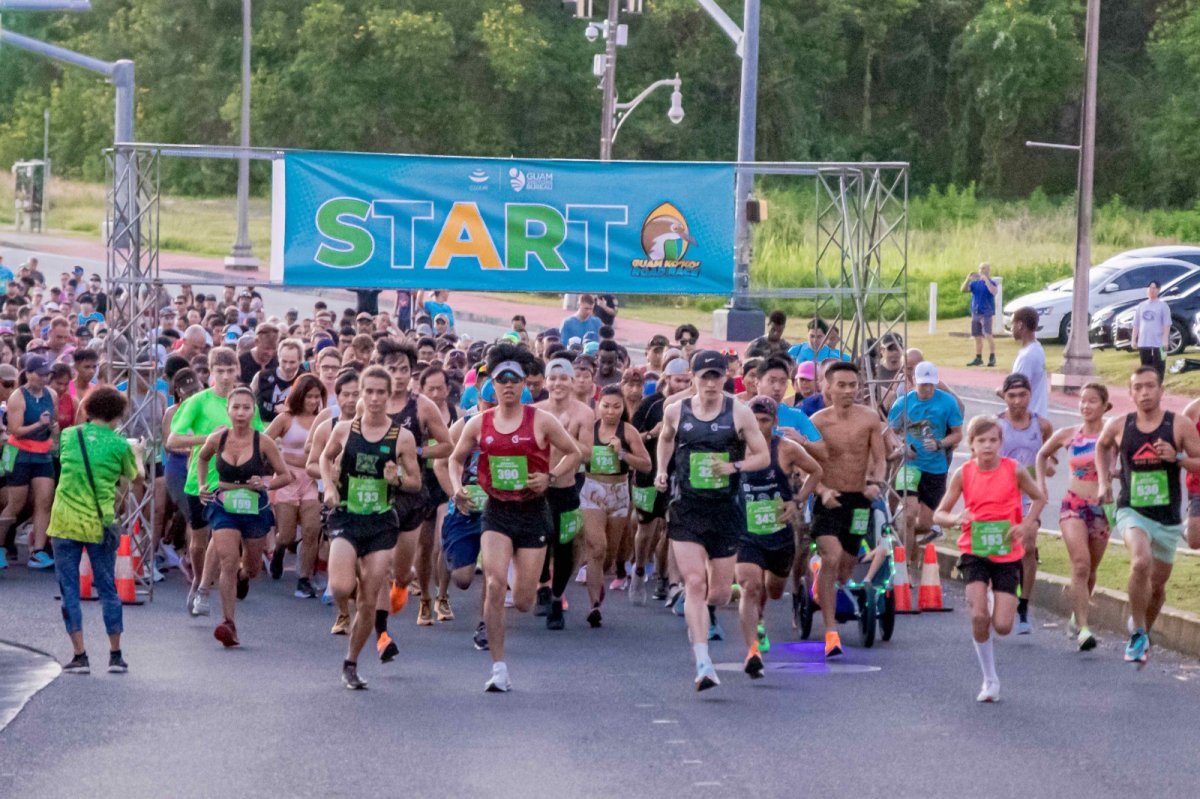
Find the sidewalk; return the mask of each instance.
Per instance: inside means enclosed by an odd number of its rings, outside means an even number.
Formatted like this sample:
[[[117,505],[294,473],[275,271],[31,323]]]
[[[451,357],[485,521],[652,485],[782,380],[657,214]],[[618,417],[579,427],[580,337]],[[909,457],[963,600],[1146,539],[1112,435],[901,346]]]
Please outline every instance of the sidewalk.
[[[532,332],[559,325],[572,311],[546,305],[534,305],[463,292],[454,292],[451,303],[458,319],[508,326],[514,314],[524,314]],[[104,263],[106,256],[105,246],[95,239],[21,233],[0,230],[0,245],[18,249],[43,252]],[[227,271],[221,259],[177,253],[164,252],[159,256],[162,270],[209,274],[213,280],[266,285],[270,279],[266,262],[257,273]],[[951,388],[972,388],[990,392],[998,388],[1006,372],[1002,369],[948,367],[939,365],[940,377]],[[673,340],[674,326],[665,324],[619,316],[616,325],[618,337],[641,350],[654,334],[662,334]],[[708,315],[697,312],[695,325],[701,330],[699,345],[704,348],[721,349],[732,348],[743,349],[745,344],[719,340],[706,331],[710,322]],[[1130,413],[1134,408],[1125,385],[1109,385],[1114,414]],[[1050,402],[1056,408],[1073,411],[1077,406],[1077,398],[1060,392],[1052,392]],[[1167,409],[1180,414],[1192,398],[1186,396],[1166,394],[1163,405]]]

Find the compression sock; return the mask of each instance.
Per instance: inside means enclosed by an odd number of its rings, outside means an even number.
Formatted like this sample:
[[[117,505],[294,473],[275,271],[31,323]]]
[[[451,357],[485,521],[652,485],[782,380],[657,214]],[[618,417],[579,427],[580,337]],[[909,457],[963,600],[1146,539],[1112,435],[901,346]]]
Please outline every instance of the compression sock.
[[[716,624],[716,606],[712,604],[708,604],[708,609],[710,620],[710,624]]]
[[[982,643],[974,642],[975,650],[985,682],[998,683],[998,677],[996,671],[994,658],[993,639],[990,635],[988,640]]]
[[[1028,615],[1028,600],[1024,598],[1018,599],[1018,605],[1017,609],[1019,616],[1023,619]]]
[[[377,610],[375,616],[375,632],[379,635],[387,632],[389,611],[387,610]]]

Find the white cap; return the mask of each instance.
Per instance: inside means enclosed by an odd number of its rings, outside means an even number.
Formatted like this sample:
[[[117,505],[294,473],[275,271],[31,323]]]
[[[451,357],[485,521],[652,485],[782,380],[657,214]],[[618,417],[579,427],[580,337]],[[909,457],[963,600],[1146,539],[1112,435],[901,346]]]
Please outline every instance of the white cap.
[[[914,373],[914,381],[916,385],[937,385],[939,381],[938,368],[931,362],[927,361],[923,361],[916,366]]]

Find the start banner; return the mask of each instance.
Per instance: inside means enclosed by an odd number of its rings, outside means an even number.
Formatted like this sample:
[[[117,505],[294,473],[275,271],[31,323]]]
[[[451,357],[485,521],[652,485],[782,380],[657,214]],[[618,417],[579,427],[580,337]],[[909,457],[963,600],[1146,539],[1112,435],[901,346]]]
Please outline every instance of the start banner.
[[[501,159],[290,151],[275,163],[271,280],[294,286],[360,288],[440,288],[466,290],[730,295],[734,286],[734,167],[722,163],[616,162]]]

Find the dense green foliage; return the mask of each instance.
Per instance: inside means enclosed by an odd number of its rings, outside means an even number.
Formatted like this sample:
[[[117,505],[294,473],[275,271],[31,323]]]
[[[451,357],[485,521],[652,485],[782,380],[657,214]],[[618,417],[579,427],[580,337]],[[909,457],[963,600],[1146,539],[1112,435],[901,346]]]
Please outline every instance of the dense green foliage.
[[[914,188],[975,182],[988,196],[1026,196],[1038,185],[1059,197],[1073,188],[1074,158],[1023,149],[1024,139],[1075,140],[1081,84],[1082,0],[811,0],[763,3],[759,159],[895,159],[912,161]],[[593,157],[598,149],[599,96],[589,67],[599,48],[556,0],[258,0],[254,4],[253,140],[257,145],[498,156]],[[1097,181],[1101,197],[1118,194],[1135,205],[1191,207],[1200,192],[1200,4],[1192,0],[1124,0],[1103,5]],[[134,58],[139,85],[138,134],[141,141],[232,143],[237,130],[241,0],[93,0],[94,12],[75,15],[6,13],[3,25],[104,58]],[[618,87],[629,98],[650,81],[681,73],[687,117],[677,128],[666,121],[666,94],[652,99],[624,127],[615,152],[622,159],[730,159],[735,151],[739,66],[731,44],[693,0],[646,0],[644,16],[630,18],[630,46],[620,52]],[[99,150],[111,140],[112,90],[92,74],[6,48],[0,55],[0,164],[41,153],[42,108],[53,111],[52,153],[58,174],[95,180],[103,175]],[[189,194],[230,191],[234,173],[229,164],[188,162],[166,164],[163,176],[171,189]],[[733,17],[740,18],[740,2],[721,0]]]

